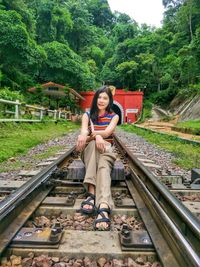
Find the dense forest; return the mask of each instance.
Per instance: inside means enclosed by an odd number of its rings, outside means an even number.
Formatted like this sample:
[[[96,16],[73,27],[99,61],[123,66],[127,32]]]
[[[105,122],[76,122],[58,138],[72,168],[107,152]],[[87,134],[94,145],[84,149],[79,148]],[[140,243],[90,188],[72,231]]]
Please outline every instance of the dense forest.
[[[0,0],[0,87],[19,92],[23,94],[31,86],[50,81],[71,86],[78,91],[94,89],[103,83],[112,84],[119,88],[134,90],[144,90],[146,98],[152,95],[165,96],[165,101],[169,100],[178,92],[192,88],[192,90],[199,90],[200,84],[200,0],[162,0],[165,10],[162,27],[157,29],[144,24],[140,26],[127,15],[119,12],[112,13],[107,0]]]

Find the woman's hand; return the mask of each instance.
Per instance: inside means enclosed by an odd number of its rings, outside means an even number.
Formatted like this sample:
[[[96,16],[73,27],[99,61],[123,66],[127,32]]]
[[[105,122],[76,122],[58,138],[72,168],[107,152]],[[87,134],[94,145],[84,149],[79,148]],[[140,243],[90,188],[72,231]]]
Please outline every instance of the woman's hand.
[[[105,148],[106,148],[104,139],[103,139],[101,135],[96,135],[95,140],[96,138],[96,144],[97,148],[101,153],[105,152]]]
[[[81,151],[85,148],[87,137],[86,135],[81,135],[81,133],[78,137],[76,145],[76,149],[77,151]]]

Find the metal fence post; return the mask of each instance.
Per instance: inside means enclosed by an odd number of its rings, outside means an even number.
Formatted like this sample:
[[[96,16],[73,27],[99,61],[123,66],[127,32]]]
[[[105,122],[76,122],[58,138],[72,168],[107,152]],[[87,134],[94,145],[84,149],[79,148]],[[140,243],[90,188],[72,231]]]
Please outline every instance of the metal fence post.
[[[59,111],[58,114],[58,119],[62,118],[61,117],[61,111]]]
[[[40,120],[44,119],[43,118],[43,110],[41,108],[40,113]]]
[[[19,119],[19,105],[17,104],[15,104],[15,119]],[[19,100],[16,100],[16,103],[19,103]]]
[[[57,110],[55,110],[54,113],[54,118],[56,121],[57,114]]]

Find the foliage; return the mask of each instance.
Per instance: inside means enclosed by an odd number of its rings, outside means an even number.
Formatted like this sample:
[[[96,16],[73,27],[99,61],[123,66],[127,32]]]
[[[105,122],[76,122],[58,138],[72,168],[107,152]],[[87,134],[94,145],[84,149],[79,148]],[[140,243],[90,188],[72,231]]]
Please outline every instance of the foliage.
[[[178,91],[169,88],[169,89],[164,90],[153,94],[151,96],[151,100],[152,102],[162,106],[165,107],[167,107],[173,98],[176,96],[177,92]]]
[[[56,41],[53,42],[44,44],[43,47],[47,55],[47,59],[43,63],[43,67],[41,71],[41,75],[44,80],[53,80],[54,82],[63,84],[67,83],[76,88],[81,88],[87,84],[90,89],[94,84],[93,75],[90,71],[88,65],[82,61],[81,57],[76,54],[73,50],[71,50],[68,44],[62,44]],[[92,81],[89,83],[88,81]]]
[[[11,91],[9,87],[3,87],[5,88],[1,88],[0,91],[0,99],[3,99],[13,101],[19,100],[19,102],[25,101],[24,100],[24,96],[18,91]]]
[[[152,110],[152,106],[153,106],[150,100],[146,100],[146,98],[143,103],[143,107],[141,121],[140,119],[139,124],[140,122],[144,122],[146,119],[150,119],[152,116],[151,112]]]
[[[200,81],[200,0],[162,0],[165,9],[162,27],[157,29],[144,24],[140,26],[127,15],[119,12],[112,13],[107,0],[64,0],[18,0],[14,1],[0,0],[0,85],[9,87],[13,90],[18,90],[24,94],[29,87],[49,81],[56,82],[62,84],[68,84],[76,90],[90,90],[102,83],[111,83],[118,88],[126,88],[133,90],[142,89],[146,97],[160,104],[169,103],[176,93],[183,91],[188,87],[190,92],[198,93]]]
[[[45,97],[44,91],[40,85],[35,85],[36,89],[34,93],[29,93],[27,96],[27,102],[31,104],[32,103],[37,104],[44,107],[48,107],[49,99],[46,95]]]

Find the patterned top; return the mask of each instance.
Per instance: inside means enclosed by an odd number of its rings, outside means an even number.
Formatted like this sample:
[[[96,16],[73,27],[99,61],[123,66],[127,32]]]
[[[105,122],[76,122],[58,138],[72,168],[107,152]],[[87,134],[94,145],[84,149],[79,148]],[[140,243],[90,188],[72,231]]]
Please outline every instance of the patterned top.
[[[110,123],[113,117],[117,115],[113,112],[111,113],[106,113],[98,117],[98,121],[94,123],[93,122],[94,127],[94,131],[101,131],[105,130]],[[111,143],[112,145],[113,143],[113,136],[112,134],[108,137],[104,138],[104,140]],[[90,120],[90,113],[88,112],[85,113],[88,115],[88,116]],[[90,132],[91,130],[91,126],[89,123],[89,127],[88,128]]]

